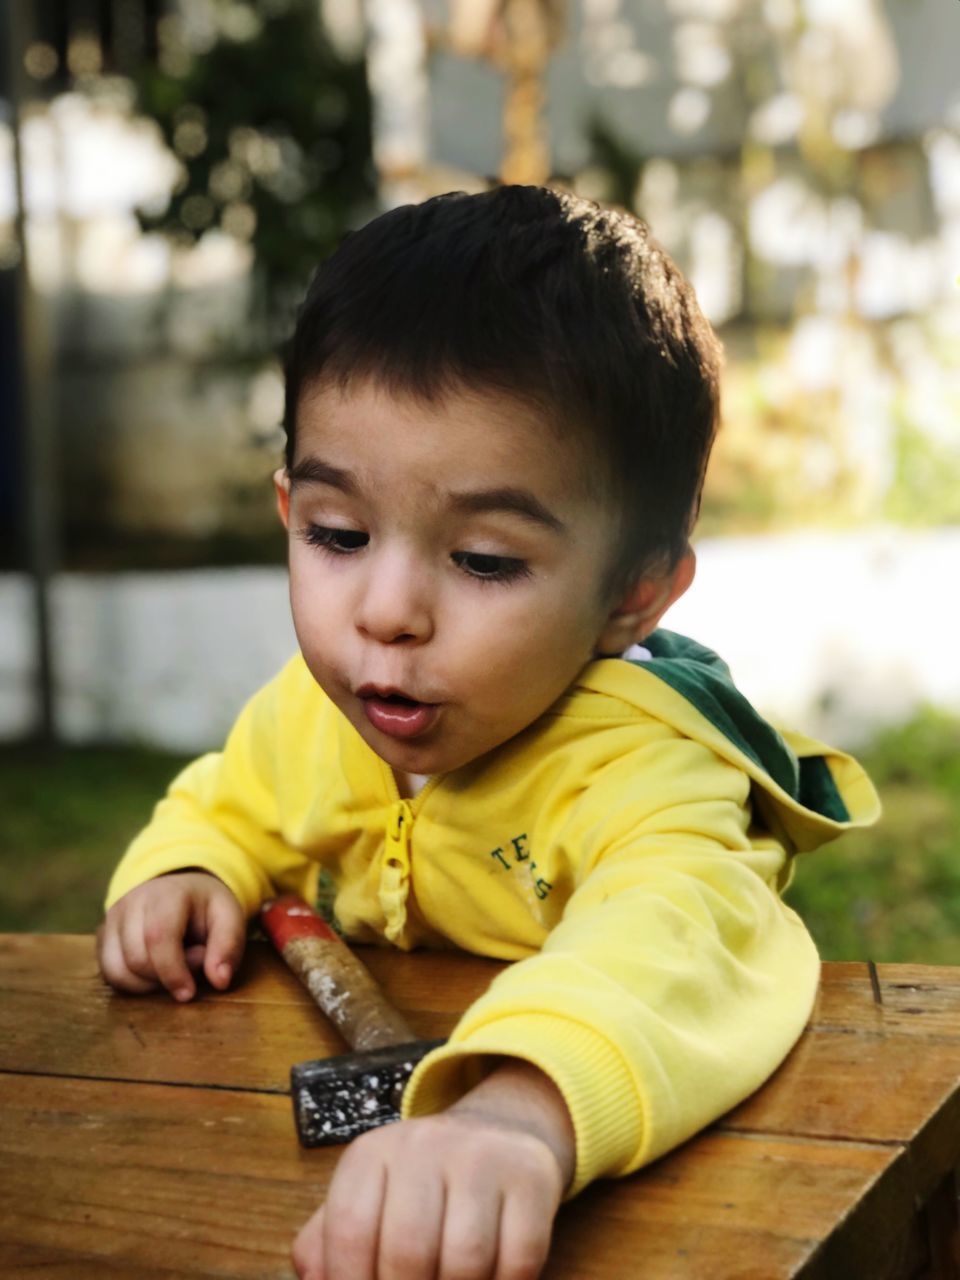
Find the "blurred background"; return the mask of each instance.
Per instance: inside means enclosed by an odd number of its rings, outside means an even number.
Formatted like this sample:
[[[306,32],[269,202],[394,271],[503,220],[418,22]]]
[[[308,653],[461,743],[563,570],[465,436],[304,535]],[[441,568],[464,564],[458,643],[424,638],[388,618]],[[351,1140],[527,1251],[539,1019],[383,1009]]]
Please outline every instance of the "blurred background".
[[[887,809],[882,826],[801,860],[790,900],[804,912],[826,957],[960,963],[960,670],[956,601],[960,568],[960,6],[936,0],[247,0],[7,0],[0,46],[0,929],[92,930],[111,866],[181,762],[220,743],[241,704],[293,651],[283,560],[269,477],[281,458],[279,351],[312,268],[346,232],[387,207],[451,189],[482,190],[495,181],[547,182],[640,212],[689,276],[726,347],[724,422],[705,493],[697,584],[666,621],[723,654],[742,689],[769,715],[858,752],[876,779]]]

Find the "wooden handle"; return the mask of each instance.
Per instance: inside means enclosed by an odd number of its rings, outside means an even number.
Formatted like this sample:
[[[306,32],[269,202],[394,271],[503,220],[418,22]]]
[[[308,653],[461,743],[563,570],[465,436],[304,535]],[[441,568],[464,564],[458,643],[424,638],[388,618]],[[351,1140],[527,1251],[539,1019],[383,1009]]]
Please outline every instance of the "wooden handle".
[[[294,895],[285,895],[263,905],[260,915],[263,926],[271,941],[323,1011],[337,1027],[352,1049],[361,1051],[416,1040],[416,1036],[403,1017],[391,1004],[368,970],[320,915],[303,900]]]

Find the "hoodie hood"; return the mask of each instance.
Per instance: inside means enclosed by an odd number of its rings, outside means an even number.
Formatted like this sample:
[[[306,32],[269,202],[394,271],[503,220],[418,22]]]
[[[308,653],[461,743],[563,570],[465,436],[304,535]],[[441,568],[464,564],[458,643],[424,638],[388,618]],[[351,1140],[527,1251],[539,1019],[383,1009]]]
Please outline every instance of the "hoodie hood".
[[[798,852],[807,851],[835,838],[851,827],[869,825],[880,816],[880,801],[875,789],[860,764],[847,754],[796,732],[775,729],[735,687],[728,667],[715,652],[682,635],[659,628],[642,642],[651,655],[648,660],[602,659],[588,666],[578,683],[587,688],[618,697],[665,722],[743,770],[752,780],[754,804],[765,825]]]

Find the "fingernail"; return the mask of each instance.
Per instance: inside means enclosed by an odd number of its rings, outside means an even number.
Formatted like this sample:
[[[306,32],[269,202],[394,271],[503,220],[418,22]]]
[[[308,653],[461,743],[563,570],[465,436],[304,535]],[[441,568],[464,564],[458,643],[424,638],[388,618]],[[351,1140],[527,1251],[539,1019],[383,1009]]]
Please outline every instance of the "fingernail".
[[[175,999],[181,1002],[185,1002],[191,999],[193,993],[192,992],[191,988],[185,986],[176,989],[174,992]]]
[[[217,975],[220,980],[225,982],[229,981],[232,972],[231,967],[228,963],[221,963],[217,968]]]

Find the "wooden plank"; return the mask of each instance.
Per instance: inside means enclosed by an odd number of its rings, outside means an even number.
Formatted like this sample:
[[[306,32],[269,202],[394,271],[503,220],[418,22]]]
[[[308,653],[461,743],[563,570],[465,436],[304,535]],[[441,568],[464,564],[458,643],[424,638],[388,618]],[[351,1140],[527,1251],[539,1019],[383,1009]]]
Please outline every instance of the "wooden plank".
[[[33,1276],[94,1275],[139,1278],[169,1270],[178,1276],[287,1277],[289,1247],[296,1231],[324,1194],[340,1149],[304,1152],[297,1145],[285,1098],[227,1091],[8,1075],[0,1078],[0,1248]],[[708,1133],[631,1179],[599,1184],[562,1210],[546,1280],[623,1280],[625,1256],[640,1259],[645,1280],[745,1277],[745,1258],[757,1278],[850,1276],[884,1280],[876,1260],[894,1255],[914,1210],[899,1148]],[[857,1237],[846,1258],[855,1269],[830,1272],[815,1267],[820,1242],[837,1223],[857,1212],[869,1214],[874,1229]],[[79,1260],[71,1270],[63,1259]]]
[[[130,998],[80,989],[73,1003],[66,1003],[63,992],[5,993],[0,1006],[0,1069],[43,1072],[60,1075],[263,1089],[282,1092],[288,1089],[289,1065],[300,1058],[343,1052],[346,1047],[318,1012],[304,1004],[263,1008],[251,1002],[231,1004],[210,993],[182,1007],[161,994]]]
[[[916,1195],[925,1198],[956,1162],[960,1148],[960,1041],[892,1034],[854,1032],[844,1034],[814,1026],[803,1034],[795,1049],[766,1085],[718,1122],[724,1130],[910,1145]]]
[[[387,947],[360,946],[354,949],[398,1006],[420,1014],[457,1016],[483,992],[505,963],[457,951],[407,953]],[[87,935],[56,935],[0,934],[0,990],[7,992],[65,991],[72,997],[83,987],[109,995],[97,970],[94,939]],[[253,938],[248,942],[242,968],[229,992],[218,998],[238,1003],[253,999],[259,1004],[303,1005],[304,991],[267,942]],[[443,964],[443,982],[437,982],[436,964]]]
[[[846,1034],[856,1032],[937,1037],[954,1041],[960,1040],[960,967],[901,965],[877,965],[882,1004],[876,1004],[865,963],[836,962],[823,965],[821,982],[810,1025],[821,1030],[831,1028]]]
[[[849,962],[824,963],[820,988],[811,1020],[811,1027],[866,1032],[960,1039],[960,968],[938,966],[878,965],[883,1005],[875,1004],[865,964]],[[439,1014],[454,1017],[483,992],[503,963],[457,952],[430,953],[430,961],[442,961],[444,980],[438,984],[433,963],[424,963],[425,953],[408,953],[368,946],[356,950],[398,1006],[424,1016],[424,1035],[430,1032]],[[0,988],[4,993],[61,991],[73,1000],[81,990],[109,995],[97,973],[93,938],[86,935],[13,935],[0,935]],[[244,964],[232,989],[219,1000],[303,1006],[303,991],[264,941],[250,941]]]
[[[937,1113],[960,1087],[960,1046],[935,1040],[918,1044],[913,1037],[889,1037],[860,1034],[840,1035],[808,1030],[768,1084],[724,1119],[725,1125],[740,1129],[862,1141],[912,1141],[921,1125]]]
[[[128,1263],[100,1256],[86,1255],[40,1246],[6,1244],[0,1239],[0,1259],[2,1280],[103,1280],[131,1280],[133,1273]],[[155,1262],[138,1264],[136,1271],[137,1280],[170,1280],[183,1274],[177,1270],[160,1266]]]
[[[347,1046],[267,943],[252,941],[234,988],[221,995],[204,986],[197,1000],[180,1006],[164,993],[130,997],[109,990],[98,975],[92,938],[7,935],[0,938],[0,1070],[48,1072],[74,1076],[288,1091],[290,1065],[304,1060],[347,1051]],[[474,957],[451,954],[432,958],[443,964],[444,980],[438,983],[436,968],[419,957],[369,948],[362,953],[422,1037],[441,1037],[450,1033],[464,1007],[483,990],[501,965]]]
[[[119,1275],[138,1276],[159,1260],[176,1274],[248,1277],[287,1276],[289,1249],[296,1231],[323,1196],[337,1152],[302,1152],[298,1146],[286,1098],[224,1091],[9,1075],[0,1078],[0,1106],[3,1116],[0,1152],[0,1241],[7,1246],[107,1259]]]
[[[914,1210],[901,1149],[799,1140],[776,1140],[707,1132],[632,1179],[593,1186],[563,1211],[551,1256],[563,1257],[563,1275],[613,1280],[636,1274],[646,1280],[776,1280],[787,1276],[809,1280],[891,1280],[914,1272],[922,1245],[910,1223]],[[823,1242],[842,1223],[837,1249],[825,1250]]]

